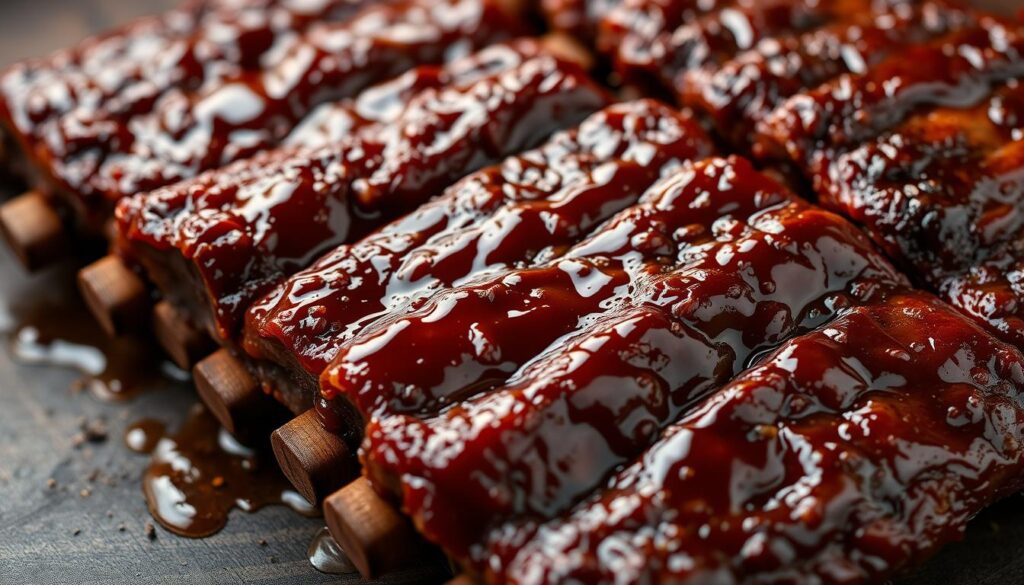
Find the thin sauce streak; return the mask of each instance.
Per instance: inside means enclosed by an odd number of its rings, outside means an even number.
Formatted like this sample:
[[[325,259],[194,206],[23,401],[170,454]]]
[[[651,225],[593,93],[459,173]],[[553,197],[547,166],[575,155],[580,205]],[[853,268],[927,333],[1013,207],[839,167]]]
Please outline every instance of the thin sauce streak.
[[[151,514],[163,527],[178,535],[194,538],[209,536],[219,531],[226,525],[229,514],[235,507],[249,513],[274,504],[287,505],[303,515],[314,516],[318,511],[289,487],[287,481],[261,451],[246,447],[221,429],[214,417],[202,405],[195,405],[179,431],[173,435],[166,434],[162,423],[147,418],[130,426],[125,433],[125,444],[134,451],[151,454],[151,460],[143,478],[143,489]]]

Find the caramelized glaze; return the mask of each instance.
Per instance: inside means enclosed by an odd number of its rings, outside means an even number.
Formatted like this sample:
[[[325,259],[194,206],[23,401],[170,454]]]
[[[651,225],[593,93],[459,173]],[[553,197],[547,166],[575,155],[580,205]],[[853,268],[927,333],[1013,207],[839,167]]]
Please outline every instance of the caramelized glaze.
[[[763,156],[789,158],[801,165],[812,165],[815,159],[871,139],[896,125],[918,108],[933,105],[961,106],[974,104],[988,94],[993,83],[1024,75],[1024,26],[1014,21],[982,15],[977,26],[953,32],[932,42],[906,47],[863,73],[843,75],[812,90],[792,97],[758,124],[756,150]]]
[[[256,153],[279,142],[314,106],[352,95],[376,81],[382,81],[421,63],[438,63],[454,55],[514,35],[520,26],[495,6],[481,0],[399,1],[376,4],[355,0],[323,0],[299,4],[274,0],[217,1],[193,4],[160,17],[148,19],[45,60],[18,65],[0,80],[3,97],[0,112],[51,187],[64,196],[89,229],[98,232],[115,203],[122,197],[164,186]]]
[[[890,55],[897,55],[905,48],[966,27],[976,22],[977,16],[946,1],[926,1],[916,5],[909,3],[881,7],[878,11],[849,14],[839,21],[804,33],[765,38],[753,47],[718,67],[689,69],[676,76],[675,88],[682,102],[707,114],[713,122],[717,131],[739,150],[748,150],[753,140],[754,127],[786,99],[803,90],[813,88],[840,75],[864,73]]]
[[[862,223],[875,240],[919,282],[926,285],[1018,347],[1024,347],[1023,293],[1017,282],[1022,259],[1020,230],[1024,225],[1024,86],[1013,80],[979,103],[968,108],[937,108],[923,111],[878,137],[834,158],[821,157],[816,182],[823,201]]]
[[[504,156],[534,146],[559,127],[574,124],[607,102],[606,94],[577,67],[538,51],[536,43],[526,41],[485,51],[450,67],[453,83],[417,93],[389,124],[370,124],[340,142],[317,149],[292,147],[270,152],[170,188],[124,200],[118,210],[119,229],[129,254],[140,259],[160,288],[221,340],[235,340],[248,305],[290,274],[309,265],[320,254],[429,199],[458,178]]]
[[[604,16],[599,25],[598,47],[610,57],[615,69],[624,79],[645,85],[656,84],[668,89],[681,89],[687,72],[703,68],[716,68],[741,52],[752,49],[762,39],[790,35],[813,29],[834,21],[913,4],[913,0],[625,0]]]
[[[372,6],[359,0],[213,0],[150,19],[51,58],[15,67],[0,80],[0,115],[50,182],[94,229],[117,200],[121,252],[144,267],[163,293],[234,350],[244,321],[243,345],[268,391],[295,382],[307,392],[321,373],[315,405],[326,428],[364,441],[361,456],[376,487],[399,501],[421,532],[482,579],[493,582],[856,582],[886,580],[956,537],[980,508],[1024,485],[1018,468],[1024,420],[1024,239],[1021,220],[1024,153],[1024,26],[963,8],[954,0],[544,0],[541,7],[551,27],[594,41],[623,81],[667,89],[708,117],[718,134],[738,149],[801,170],[821,203],[865,228],[801,199],[743,159],[708,159],[712,141],[691,118],[648,100],[606,107],[610,96],[582,71],[524,40],[457,57],[521,29],[511,14],[480,0],[400,0]],[[124,436],[132,449],[154,455],[143,488],[155,517],[173,532],[197,537],[219,531],[231,509],[301,501],[198,408],[175,438],[152,420],[133,425]],[[43,331],[25,327],[15,341],[22,356],[97,368],[95,351],[45,341]],[[310,546],[310,560],[321,570],[350,572],[343,555],[322,532]],[[961,312],[910,286],[912,282],[941,294]],[[395,80],[360,90],[425,62]]]
[[[511,158],[467,177],[446,190],[440,197],[355,244],[340,247],[299,273],[252,307],[247,315],[246,348],[257,359],[285,353],[295,358],[276,358],[283,367],[293,359],[316,378],[336,355],[340,345],[357,335],[365,326],[441,287],[560,253],[614,213],[635,203],[647,186],[685,160],[702,158],[713,150],[710,140],[694,121],[650,100],[611,106],[586,119],[578,128],[558,134],[538,149]]]
[[[372,478],[404,495],[403,506],[426,535],[464,559],[496,520],[509,517],[554,517],[601,484],[610,473],[642,452],[665,426],[762,355],[793,336],[822,325],[850,307],[879,300],[907,283],[854,227],[836,215],[811,207],[740,159],[713,159],[688,167],[658,184],[644,197],[652,209],[674,208],[675,222],[659,217],[676,241],[666,249],[672,260],[657,269],[637,269],[627,285],[619,285],[619,299],[566,328],[550,314],[531,322],[530,343],[485,337],[490,352],[502,355],[527,345],[537,353],[501,387],[446,409],[434,418],[421,418],[437,409],[382,406],[373,411],[362,455]],[[458,329],[444,319],[448,356],[466,355],[459,338],[480,330],[486,337],[503,307],[483,305]],[[432,381],[436,360],[414,364],[416,389],[404,378],[396,382],[370,370],[375,380],[387,380],[408,396]],[[377,352],[388,357],[394,341],[418,324],[390,336]],[[358,363],[372,369],[380,358],[376,354]],[[441,364],[448,383],[456,361]],[[460,522],[448,521],[460,509]],[[447,314],[461,312],[457,304]],[[517,272],[505,279],[522,278]],[[659,234],[648,227],[647,236]]]
[[[523,519],[503,524],[473,551],[474,566],[492,581],[544,583],[669,581],[693,583],[798,582],[811,579],[832,583],[880,582],[961,536],[967,521],[984,506],[1020,487],[1024,412],[1024,357],[1016,350],[1000,343],[932,297],[909,292],[878,304],[855,308],[827,326],[787,343],[667,429],[653,446],[565,516],[550,521]]]

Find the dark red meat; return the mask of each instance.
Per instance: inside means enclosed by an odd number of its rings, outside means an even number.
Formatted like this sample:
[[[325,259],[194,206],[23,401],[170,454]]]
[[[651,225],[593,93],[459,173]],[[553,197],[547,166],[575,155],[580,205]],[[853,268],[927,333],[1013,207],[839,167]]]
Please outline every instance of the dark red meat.
[[[910,45],[924,42],[976,22],[976,16],[949,2],[926,1],[916,5],[910,3],[888,7],[872,12],[848,14],[846,19],[805,33],[766,38],[720,67],[691,69],[676,78],[675,86],[682,102],[707,114],[713,122],[718,133],[740,150],[749,149],[754,137],[754,127],[786,99],[806,89],[814,88],[842,74],[865,72],[890,55],[897,55]]]
[[[340,0],[295,4],[276,0],[213,0],[146,20],[48,59],[17,65],[1,79],[0,121],[4,118],[53,190],[64,195],[88,228],[99,228],[119,198],[170,184],[253,154],[279,142],[315,105],[353,95],[374,82],[382,81],[421,63],[440,63],[456,54],[506,38],[520,30],[512,18],[484,0],[400,0],[377,4],[354,0]]]
[[[911,292],[850,311],[827,326],[789,342],[667,429],[657,443],[590,497],[559,518],[547,522],[519,521],[500,526],[473,552],[489,562],[474,565],[492,581],[543,583],[577,582],[784,583],[804,582],[841,583],[879,582],[930,555],[942,545],[961,536],[968,520],[985,506],[1021,487],[1024,425],[1024,355],[998,341],[931,296]],[[416,483],[407,490],[416,496]]]
[[[617,72],[628,81],[659,84],[668,89],[682,90],[687,72],[702,68],[715,69],[741,52],[752,49],[763,39],[800,33],[837,21],[846,21],[857,16],[865,18],[874,11],[886,12],[895,7],[905,7],[914,4],[915,0],[624,0],[600,21],[598,47],[609,56]]]
[[[864,225],[873,238],[919,282],[943,294],[950,302],[978,318],[1007,340],[1023,348],[1024,289],[1020,289],[1021,235],[1024,217],[1024,86],[1013,80],[973,107],[924,110],[881,136],[834,157],[818,157],[816,183],[822,202],[839,210]]]
[[[791,159],[800,165],[813,166],[818,158],[874,138],[896,125],[919,108],[936,105],[959,106],[971,105],[987,96],[993,84],[1024,75],[1024,26],[1013,21],[983,15],[977,26],[954,32],[938,40],[905,48],[863,73],[843,75],[811,91],[794,96],[758,124],[757,151],[765,156]]]

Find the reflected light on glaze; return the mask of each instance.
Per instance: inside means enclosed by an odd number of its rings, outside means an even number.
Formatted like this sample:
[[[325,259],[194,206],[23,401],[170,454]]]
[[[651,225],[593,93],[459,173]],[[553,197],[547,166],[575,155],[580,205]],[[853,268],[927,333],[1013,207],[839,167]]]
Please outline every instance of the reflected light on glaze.
[[[130,449],[143,453],[151,449],[151,460],[143,478],[143,490],[151,514],[165,528],[182,536],[197,538],[214,534],[224,527],[233,508],[252,513],[267,505],[287,505],[300,514],[311,516],[318,514],[318,510],[293,491],[273,463],[268,461],[266,453],[246,447],[225,432],[203,406],[195,405],[178,433],[163,436],[163,424],[147,419],[131,425],[126,432],[125,441]]]
[[[328,529],[324,527],[319,530],[311,541],[307,551],[307,556],[311,565],[319,572],[327,574],[353,574],[359,571],[349,559],[338,543],[331,535]]]

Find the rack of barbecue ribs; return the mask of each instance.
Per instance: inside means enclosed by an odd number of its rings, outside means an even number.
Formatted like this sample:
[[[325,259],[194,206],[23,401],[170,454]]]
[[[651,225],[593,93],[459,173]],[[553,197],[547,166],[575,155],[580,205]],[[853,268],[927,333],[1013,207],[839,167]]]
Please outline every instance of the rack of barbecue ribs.
[[[959,535],[968,519],[988,503],[1019,488],[1024,379],[1024,356],[933,296],[913,290],[849,222],[788,196],[738,161],[711,160],[667,179],[661,188],[694,198],[711,195],[706,218],[725,225],[720,236],[696,228],[675,254],[678,263],[637,270],[636,292],[583,321],[571,334],[551,330],[552,344],[496,387],[462,389],[468,395],[450,408],[423,407],[394,394],[375,402],[362,453],[371,479],[381,493],[397,499],[423,534],[484,580],[523,582],[630,582],[715,579],[726,582],[820,579],[826,582],[881,581]],[[371,372],[355,371],[354,362],[335,361],[324,381],[355,396],[369,388],[363,380],[394,381],[395,373],[378,378],[372,368],[410,345],[395,335],[368,362]],[[368,546],[366,533],[346,526],[354,494],[343,491],[328,501],[327,520],[353,551]],[[718,178],[706,169],[727,173],[742,202],[752,184],[766,197],[760,210],[733,203],[727,216],[715,217]],[[456,291],[389,325],[410,336],[427,333],[419,324],[448,301],[456,313],[463,298]],[[404,367],[405,382],[435,394],[455,395],[431,374],[449,362],[436,360],[424,371]],[[840,279],[825,276],[829,266],[842,272]]]
[[[914,48],[918,57],[908,60],[897,54],[866,74],[845,76],[792,98],[759,124],[757,140],[765,152],[788,155],[803,170],[821,203],[857,221],[901,268],[915,280],[976,319],[1006,341],[1023,348],[1020,231],[1024,206],[1024,90],[1019,81],[1024,78],[1024,39],[1021,28],[989,20],[979,29],[956,34],[959,53],[948,52],[949,45],[940,43]]]
[[[882,135],[819,163],[823,172],[819,181],[823,201],[862,223],[875,240],[916,279],[983,323],[1007,341],[1024,347],[1022,292],[1015,283],[1020,265],[1020,233],[1024,220],[1024,153],[1024,86],[1015,81],[997,87],[987,98],[967,108],[926,107]]]
[[[675,87],[680,101],[704,113],[713,124],[719,134],[737,149],[746,150],[753,141],[753,129],[787,98],[844,74],[861,72],[873,67],[889,56],[896,55],[908,47],[922,44],[977,25],[980,16],[950,2],[925,2],[889,6],[874,12],[856,13],[812,30],[768,38],[715,67],[700,67],[681,71],[676,77]]]
[[[838,23],[870,25],[871,19],[896,13],[924,3],[916,0],[833,0],[826,2],[811,0],[624,0],[600,12],[597,17],[597,48],[608,57],[612,68],[625,80],[650,88],[659,88],[675,93],[685,89],[686,76],[694,70],[717,69],[739,53],[759,47],[765,48],[791,36],[818,29],[824,30]]]
[[[122,198],[168,185],[254,154],[278,143],[318,105],[351,96],[375,82],[386,80],[418,64],[440,62],[507,37],[524,28],[505,7],[483,0],[415,0],[375,3],[358,0],[329,0],[307,4],[276,0],[210,1],[192,3],[162,16],[144,20],[46,59],[17,65],[0,78],[0,121],[32,171],[36,191],[5,208],[0,220],[10,242],[28,266],[39,267],[59,256],[66,239],[62,226],[65,221],[87,234],[104,234],[114,206]]]
[[[647,447],[661,429],[768,350],[861,304],[878,302],[908,283],[851,223],[804,202],[742,159],[713,159],[687,164],[653,185],[634,206],[623,210],[563,255],[542,264],[479,278],[438,292],[413,310],[379,322],[345,343],[322,377],[324,399],[343,402],[371,423],[362,449],[370,478],[381,488],[400,496],[422,533],[456,558],[465,559],[480,526],[502,516],[551,514],[599,486],[610,473]],[[343,488],[324,502],[328,523],[347,549],[372,560],[388,538],[350,535],[350,488]],[[440,477],[463,477],[459,486],[443,486],[417,497],[405,489]],[[458,536],[439,536],[451,502],[463,504]],[[438,507],[418,515],[410,501],[422,496]],[[383,469],[409,458],[418,460],[394,475]],[[418,360],[398,359],[412,352]]]
[[[7,134],[40,177],[36,191],[0,207],[0,223],[32,265],[58,254],[63,224],[111,235],[113,253],[80,273],[83,293],[106,329],[117,332],[146,321],[176,362],[193,368],[198,393],[225,428],[238,436],[268,434],[285,475],[309,501],[322,505],[332,533],[364,576],[386,573],[439,548],[463,571],[463,582],[879,582],[911,569],[954,538],[983,507],[1020,489],[1024,398],[1024,24],[954,0],[545,0],[528,10],[474,0],[336,1],[211,0],[142,22],[44,61],[13,68],[0,83]]]

